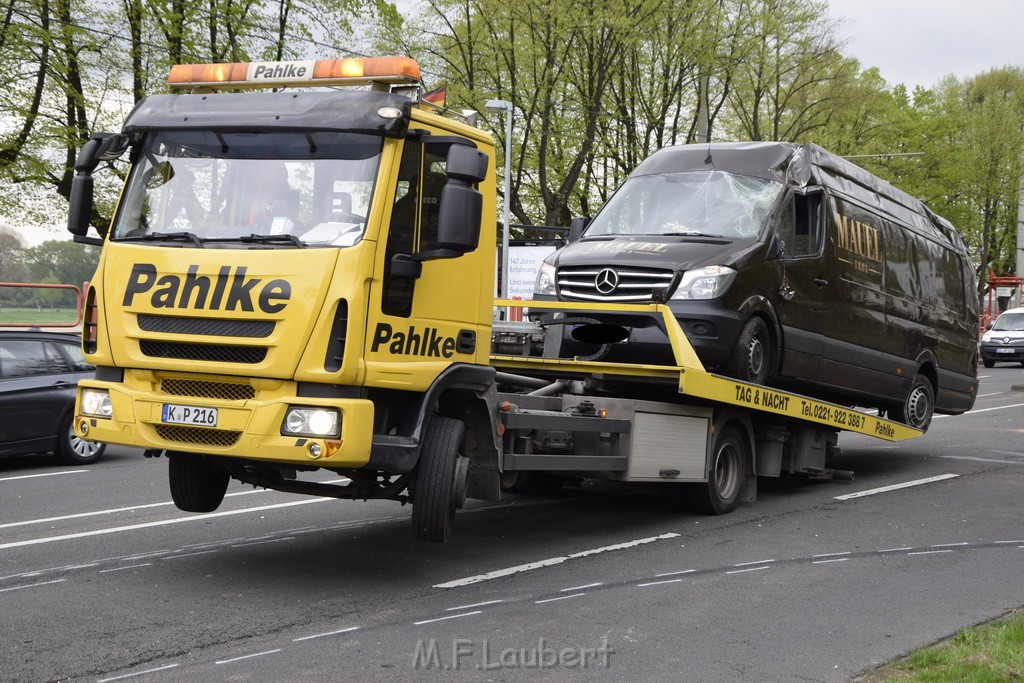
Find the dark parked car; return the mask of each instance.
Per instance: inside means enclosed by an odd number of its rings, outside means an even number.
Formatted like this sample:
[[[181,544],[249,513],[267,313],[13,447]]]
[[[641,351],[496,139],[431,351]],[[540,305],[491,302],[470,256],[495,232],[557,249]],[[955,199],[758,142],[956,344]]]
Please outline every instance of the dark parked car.
[[[102,455],[105,445],[83,441],[72,430],[77,381],[94,376],[94,367],[84,360],[78,334],[35,330],[19,331],[0,330],[0,456],[35,453],[53,452],[60,463],[76,465],[94,462]]]

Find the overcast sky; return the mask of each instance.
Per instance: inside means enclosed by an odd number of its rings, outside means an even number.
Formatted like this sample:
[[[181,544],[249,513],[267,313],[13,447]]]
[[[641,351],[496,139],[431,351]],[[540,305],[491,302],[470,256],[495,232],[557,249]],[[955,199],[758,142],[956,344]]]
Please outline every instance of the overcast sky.
[[[948,73],[965,78],[1006,65],[1024,66],[1024,0],[828,0],[833,17],[842,21],[841,34],[849,40],[846,53],[860,60],[862,68],[876,66],[890,85],[905,83],[911,92],[915,85],[930,87]]]

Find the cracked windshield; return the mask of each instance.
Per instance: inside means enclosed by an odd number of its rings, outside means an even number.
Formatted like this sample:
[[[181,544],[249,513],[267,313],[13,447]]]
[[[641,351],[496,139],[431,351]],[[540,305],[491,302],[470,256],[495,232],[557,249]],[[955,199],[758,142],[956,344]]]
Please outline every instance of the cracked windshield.
[[[114,224],[114,240],[174,240],[201,246],[211,243],[279,243],[300,246],[352,246],[363,237],[382,146],[380,137],[334,132],[286,133],[225,133],[183,131],[150,135],[130,175],[122,206]]]
[[[770,180],[716,171],[696,171],[631,177],[610,200],[587,231],[585,236],[626,235],[670,235],[711,236],[732,239],[756,237],[774,201],[782,187],[780,183]]]

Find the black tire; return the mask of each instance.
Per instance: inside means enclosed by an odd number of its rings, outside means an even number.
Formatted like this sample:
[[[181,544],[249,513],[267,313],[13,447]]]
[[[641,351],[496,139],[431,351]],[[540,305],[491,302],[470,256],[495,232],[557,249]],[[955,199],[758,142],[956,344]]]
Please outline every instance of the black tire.
[[[771,361],[773,354],[771,339],[767,325],[762,317],[754,316],[746,321],[738,337],[734,348],[723,369],[726,375],[745,382],[762,384],[773,374],[771,370]]]
[[[230,478],[229,473],[221,466],[211,463],[202,456],[197,454],[168,452],[169,466],[168,470],[170,490],[175,505],[181,510],[189,512],[206,513],[215,511],[223,501]]]
[[[689,505],[693,511],[705,514],[727,514],[736,508],[747,473],[749,454],[746,442],[735,427],[728,426],[717,432],[712,453],[712,459],[707,482],[694,485],[690,490],[688,498]]]
[[[890,413],[893,420],[906,424],[922,431],[927,431],[932,419],[935,403],[935,391],[929,379],[925,376],[919,374],[915,378],[908,395],[902,403],[895,406]]]
[[[992,368],[995,364],[994,360],[987,359],[983,359],[983,363],[984,367],[988,368]],[[1024,362],[1022,362],[1022,365],[1024,365]]]
[[[436,415],[427,425],[416,470],[413,498],[412,520],[414,537],[420,540],[438,543],[445,543],[450,535],[456,509],[464,505],[469,460],[460,455],[465,429],[463,421]]]
[[[92,463],[98,460],[105,450],[106,444],[82,440],[74,431],[73,414],[68,414],[62,421],[58,429],[57,444],[54,454],[59,463],[70,465],[83,465]]]

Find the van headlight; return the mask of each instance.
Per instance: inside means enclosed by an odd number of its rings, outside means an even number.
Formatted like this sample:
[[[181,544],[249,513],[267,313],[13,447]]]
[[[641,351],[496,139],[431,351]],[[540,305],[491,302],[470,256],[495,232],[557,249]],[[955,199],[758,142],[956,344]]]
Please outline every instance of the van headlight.
[[[991,340],[992,336],[991,332],[987,332],[983,334],[981,341],[984,343],[989,343]]]
[[[535,282],[534,291],[534,295],[548,295],[552,296],[556,295],[555,272],[555,266],[545,261],[541,263]]]
[[[707,300],[719,297],[726,291],[736,277],[736,270],[725,266],[708,266],[698,269],[685,271],[679,284],[671,297],[674,300]]]
[[[340,434],[339,428],[340,416],[336,409],[309,407],[296,407],[292,406],[287,412],[281,427],[281,435],[287,435],[326,438],[338,438]]]

